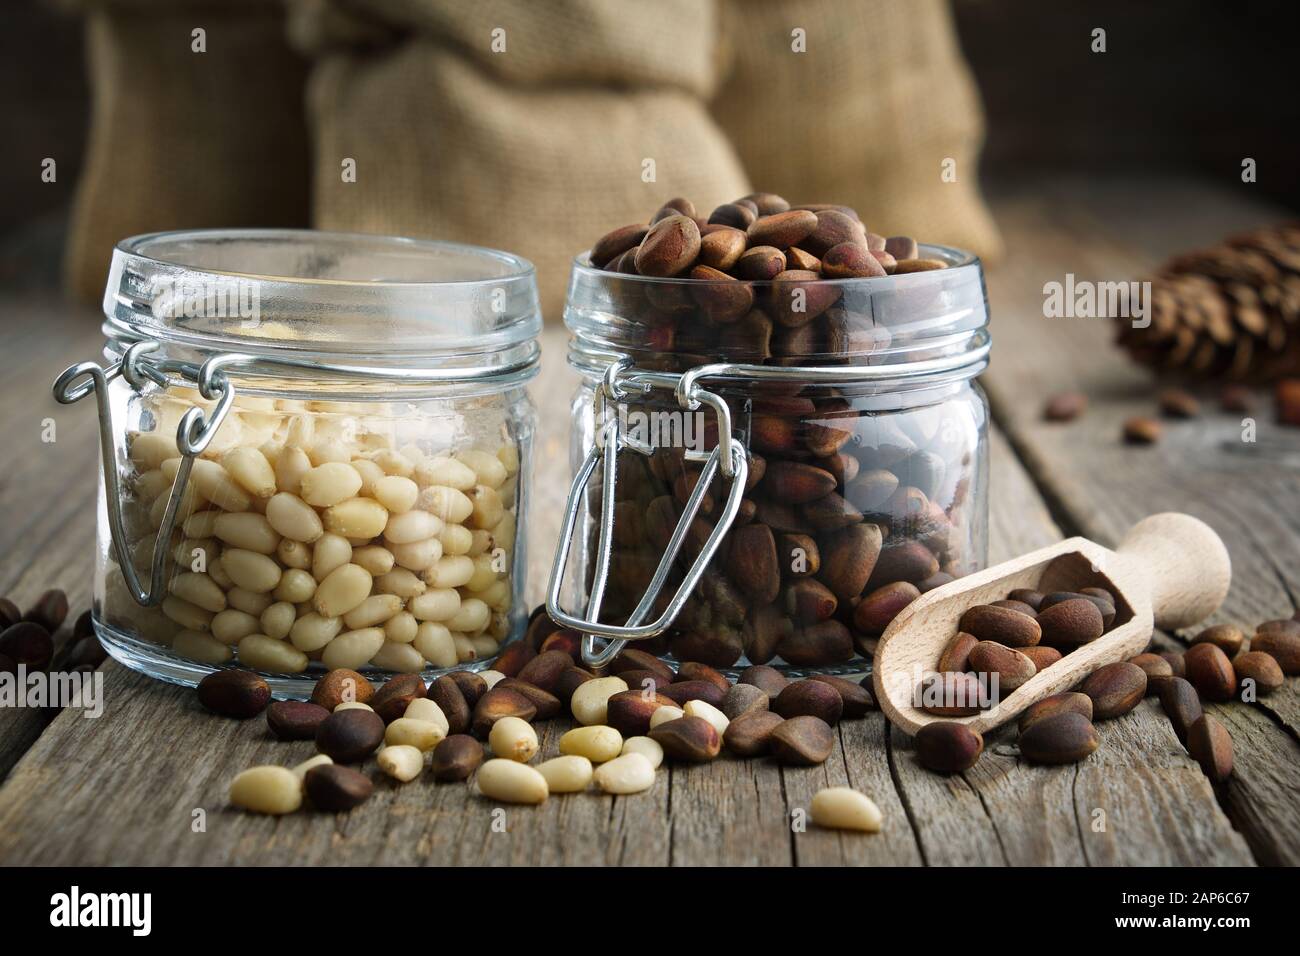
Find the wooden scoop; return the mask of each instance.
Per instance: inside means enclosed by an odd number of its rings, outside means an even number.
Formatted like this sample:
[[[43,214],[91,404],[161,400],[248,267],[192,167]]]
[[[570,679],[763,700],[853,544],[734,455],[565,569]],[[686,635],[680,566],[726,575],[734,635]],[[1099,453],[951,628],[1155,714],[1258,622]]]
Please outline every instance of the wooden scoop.
[[[1230,560],[1223,542],[1207,524],[1184,513],[1161,513],[1138,522],[1115,552],[1079,536],[962,578],[920,596],[894,619],[877,643],[873,666],[873,685],[878,704],[891,721],[910,735],[934,720],[957,720],[981,732],[1004,724],[1041,699],[1070,689],[1102,665],[1130,658],[1146,649],[1154,628],[1183,628],[1205,619],[1217,609],[1227,594],[1231,576]],[[1111,629],[1100,638],[1078,648],[1040,672],[989,709],[970,717],[940,717],[918,709],[917,689],[923,675],[934,672],[943,650],[958,632],[958,620],[968,607],[1004,599],[1012,589],[1029,588],[1045,593],[1078,590],[1085,587],[1102,587],[1116,596],[1116,615]]]

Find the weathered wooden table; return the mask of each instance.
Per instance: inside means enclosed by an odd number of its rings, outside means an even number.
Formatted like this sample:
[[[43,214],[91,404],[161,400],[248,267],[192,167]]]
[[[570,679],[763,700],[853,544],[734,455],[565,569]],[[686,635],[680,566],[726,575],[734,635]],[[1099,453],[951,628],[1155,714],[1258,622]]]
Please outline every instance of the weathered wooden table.
[[[824,766],[803,770],[725,758],[710,765],[667,768],[647,794],[615,798],[591,794],[553,798],[539,808],[509,808],[503,828],[493,826],[492,806],[463,785],[379,783],[372,801],[349,815],[302,813],[276,820],[233,811],[226,803],[227,783],[239,769],[258,762],[293,763],[311,754],[312,745],[270,741],[263,720],[240,723],[207,716],[188,691],[147,680],[109,663],[103,717],[0,710],[0,864],[1068,864],[1294,864],[1300,861],[1300,679],[1256,704],[1209,707],[1234,735],[1237,771],[1226,786],[1215,789],[1185,752],[1151,699],[1125,718],[1099,724],[1103,747],[1083,764],[1058,768],[1033,767],[1015,757],[1007,731],[991,735],[985,756],[972,772],[945,779],[918,768],[907,739],[877,715],[839,725],[839,747]],[[1159,446],[1134,450],[1117,441],[1122,419],[1154,408],[1150,378],[1113,350],[1108,322],[1042,317],[1044,282],[1130,278],[1168,254],[1277,217],[1277,211],[1199,183],[1038,183],[993,196],[1007,238],[1008,260],[989,274],[996,359],[982,380],[992,400],[991,559],[996,561],[1077,532],[1113,545],[1132,521],[1157,510],[1184,510],[1207,520],[1226,539],[1234,564],[1234,588],[1216,619],[1246,626],[1294,613],[1300,581],[1300,431],[1275,428],[1261,409],[1257,444],[1242,444],[1239,418],[1213,409],[1196,421],[1171,424]],[[0,490],[0,590],[24,605],[47,586],[64,587],[78,610],[90,602],[96,421],[90,408],[61,409],[47,396],[51,380],[67,363],[97,354],[100,338],[95,317],[52,302],[0,302],[0,441],[5,451]],[[572,387],[561,329],[545,337],[545,371],[533,391],[542,419],[529,582],[534,601],[540,596],[567,478],[567,399]],[[873,836],[791,828],[791,816],[822,786],[847,783],[870,794],[884,811],[884,831]],[[1040,422],[1042,398],[1063,387],[1082,387],[1093,399],[1086,418],[1064,427]],[[544,729],[544,753],[554,752],[561,726]],[[46,417],[56,422],[56,441],[41,440]],[[204,833],[191,826],[198,808],[207,814]]]

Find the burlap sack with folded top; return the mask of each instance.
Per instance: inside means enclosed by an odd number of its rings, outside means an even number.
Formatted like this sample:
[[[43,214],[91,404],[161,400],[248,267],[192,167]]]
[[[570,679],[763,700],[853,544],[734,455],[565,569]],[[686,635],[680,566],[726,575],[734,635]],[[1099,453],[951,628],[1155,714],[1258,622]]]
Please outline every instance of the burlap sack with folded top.
[[[978,191],[977,164],[985,124],[974,80],[960,53],[949,6],[942,0],[722,0],[722,58],[725,80],[710,108],[737,151],[751,180],[760,188],[805,201],[844,203],[856,208],[870,230],[886,235],[907,234],[924,241],[955,245],[994,260],[1001,252],[1001,239]],[[802,30],[806,52],[793,52],[794,30]],[[954,159],[955,182],[943,179],[944,162]]]
[[[717,84],[715,7],[690,0],[637,4],[568,0],[544,3],[492,0],[461,5],[425,0],[375,0],[364,11],[401,31],[405,38],[380,53],[347,47],[349,37],[320,29],[319,3],[295,12],[294,36],[309,36],[317,57],[309,98],[315,146],[313,207],[317,227],[457,240],[510,250],[535,262],[547,319],[559,321],[572,257],[614,226],[646,220],[662,201],[679,194],[690,197],[705,210],[749,191],[749,183],[729,144],[708,112],[706,102]],[[343,181],[343,162],[355,160],[356,182]],[[357,5],[333,4],[356,14]]]
[[[307,225],[309,221],[308,148],[302,100],[307,64],[289,48],[284,35],[284,11],[277,0],[62,0],[60,5],[84,14],[93,113],[87,152],[77,190],[65,260],[68,287],[79,299],[100,301],[114,243],[130,235],[164,229],[248,225]],[[207,53],[192,52],[191,30],[205,29]]]

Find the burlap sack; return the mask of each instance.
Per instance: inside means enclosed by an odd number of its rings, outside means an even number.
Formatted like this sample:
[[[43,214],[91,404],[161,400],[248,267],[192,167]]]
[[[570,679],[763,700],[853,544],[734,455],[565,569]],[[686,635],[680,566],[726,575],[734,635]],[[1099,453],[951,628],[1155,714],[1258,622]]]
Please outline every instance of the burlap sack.
[[[973,79],[959,51],[948,4],[941,0],[722,0],[725,81],[712,105],[712,113],[731,141],[757,187],[803,202],[833,202],[854,205],[872,231],[888,235],[904,233],[928,241],[957,245],[994,260],[1002,250],[998,232],[980,197],[977,176],[978,151],[983,137],[983,115]],[[802,30],[807,52],[793,52],[796,30]],[[956,180],[944,180],[944,161],[952,159]]]
[[[93,115],[87,154],[77,192],[65,262],[67,285],[77,297],[90,301],[100,301],[114,243],[129,235],[163,229],[249,225],[308,225],[308,151],[302,101],[307,66],[285,43],[282,9],[276,0],[226,0],[199,4],[175,0],[82,0],[74,5],[85,12]],[[206,31],[206,53],[191,52],[191,31],[200,26]]]
[[[317,227],[459,240],[515,251],[536,263],[547,318],[558,322],[572,257],[616,225],[643,221],[667,198],[684,194],[706,209],[749,191],[748,182],[728,143],[708,113],[704,98],[715,85],[712,5],[683,0],[644,6],[577,0],[535,4],[515,0],[451,5],[429,0],[382,0],[366,5],[366,11],[413,35],[381,53],[345,50],[319,54],[309,99],[316,148],[313,204]],[[505,52],[492,53],[493,29],[504,29]],[[343,181],[344,160],[356,162],[356,182]],[[314,34],[317,50],[330,44],[300,24],[294,35]]]

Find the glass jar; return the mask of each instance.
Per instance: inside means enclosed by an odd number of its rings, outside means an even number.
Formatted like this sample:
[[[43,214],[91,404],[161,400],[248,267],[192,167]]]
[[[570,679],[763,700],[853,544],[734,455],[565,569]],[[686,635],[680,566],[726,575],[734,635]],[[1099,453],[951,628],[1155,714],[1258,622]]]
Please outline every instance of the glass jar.
[[[548,597],[548,611],[559,624],[584,633],[583,655],[591,665],[608,662],[630,639],[652,652],[734,673],[748,664],[771,664],[793,673],[844,673],[865,670],[877,639],[894,615],[920,593],[981,568],[987,559],[987,403],[974,378],[988,363],[988,313],[981,266],[974,256],[945,247],[923,246],[921,255],[947,267],[877,278],[754,282],[648,278],[594,269],[584,255],[574,264],[564,318],[572,334],[569,359],[583,377],[573,404],[573,464],[576,474]]]
[[[311,231],[220,230],[153,234],[125,240],[115,248],[104,302],[107,368],[89,362],[71,367],[55,382],[55,398],[67,404],[94,392],[100,410],[102,471],[93,616],[98,638],[117,660],[154,677],[192,685],[217,666],[239,666],[262,672],[280,696],[306,696],[323,668],[433,673],[464,666],[483,667],[523,628],[524,530],[534,413],[524,385],[538,370],[540,315],[533,267],[518,256],[463,245]]]

